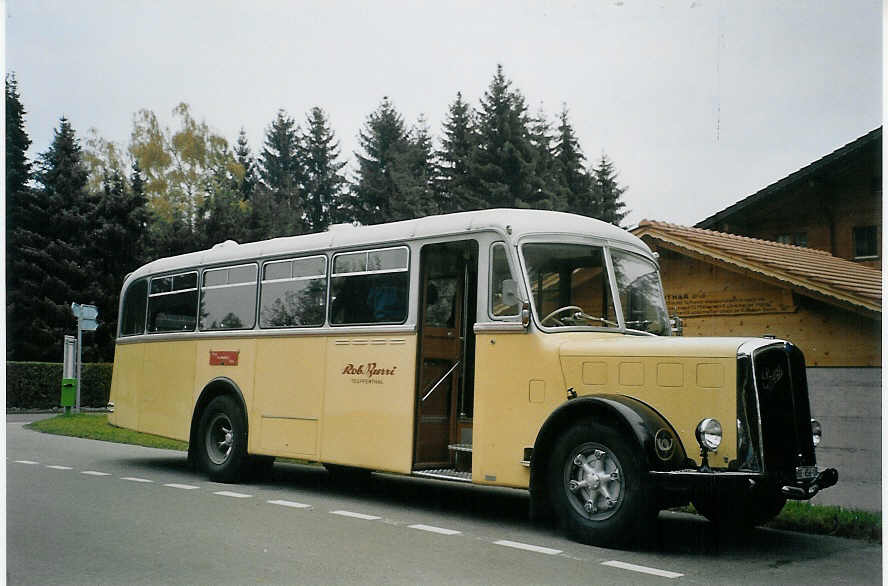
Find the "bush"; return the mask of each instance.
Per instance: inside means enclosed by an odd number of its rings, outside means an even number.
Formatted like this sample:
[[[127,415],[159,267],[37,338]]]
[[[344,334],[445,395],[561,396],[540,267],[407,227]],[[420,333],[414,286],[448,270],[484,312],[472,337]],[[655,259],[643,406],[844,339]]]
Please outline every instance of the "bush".
[[[7,362],[6,401],[7,408],[32,409],[45,409],[59,406],[61,394],[62,363],[22,362]],[[81,407],[103,407],[107,405],[110,394],[112,363],[84,363],[82,368]]]

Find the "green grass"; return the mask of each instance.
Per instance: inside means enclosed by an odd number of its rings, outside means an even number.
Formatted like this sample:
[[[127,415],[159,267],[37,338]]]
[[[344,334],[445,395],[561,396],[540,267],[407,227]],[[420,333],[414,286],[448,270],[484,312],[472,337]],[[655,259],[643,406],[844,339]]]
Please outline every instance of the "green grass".
[[[180,441],[116,427],[109,423],[107,414],[81,414],[64,414],[30,423],[25,427],[46,433],[120,443],[138,445],[147,447],[187,451],[187,443]]]
[[[813,505],[807,502],[799,501],[789,501],[778,516],[766,525],[768,527],[798,531],[815,534],[830,535],[864,540],[869,542],[880,543],[882,537],[881,514],[855,510],[850,510],[835,506]]]
[[[877,513],[848,509],[839,506],[813,505],[805,501],[787,501],[780,514],[764,525],[766,527],[812,534],[837,536],[861,540],[873,543],[882,543],[881,513]],[[670,510],[700,515],[692,505],[682,506]]]
[[[766,525],[771,528],[857,539],[881,544],[881,514],[847,509],[835,506],[812,505],[807,502],[789,501],[778,516]],[[47,433],[150,447],[186,451],[188,443],[120,428],[110,425],[107,414],[73,414],[61,415],[31,423],[25,427]],[[696,514],[696,510],[690,506],[673,509]],[[284,461],[305,464],[309,463],[302,460],[278,459]]]

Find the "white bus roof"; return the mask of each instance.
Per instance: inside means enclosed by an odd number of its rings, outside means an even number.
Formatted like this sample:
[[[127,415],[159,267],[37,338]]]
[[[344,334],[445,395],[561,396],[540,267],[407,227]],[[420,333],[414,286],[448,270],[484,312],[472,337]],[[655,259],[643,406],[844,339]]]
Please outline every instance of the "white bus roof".
[[[333,249],[351,248],[486,231],[496,231],[514,242],[526,235],[551,234],[593,237],[633,248],[650,256],[650,249],[642,240],[627,231],[608,223],[587,217],[563,212],[517,209],[490,209],[431,216],[396,222],[366,226],[336,225],[324,232],[277,238],[244,244],[228,241],[216,245],[210,249],[156,260],[144,265],[132,273],[129,280],[151,274],[166,273],[180,269],[217,264],[246,259],[260,259],[309,252],[321,252]]]

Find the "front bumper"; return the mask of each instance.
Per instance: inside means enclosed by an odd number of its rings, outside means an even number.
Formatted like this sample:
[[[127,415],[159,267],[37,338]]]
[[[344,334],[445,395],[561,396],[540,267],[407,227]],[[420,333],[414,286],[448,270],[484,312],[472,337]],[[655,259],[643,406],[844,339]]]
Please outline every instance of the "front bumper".
[[[779,482],[765,474],[757,473],[711,470],[703,471],[693,469],[670,471],[651,471],[648,475],[659,489],[668,493],[684,493],[690,496],[695,494],[728,491],[740,491],[753,489],[762,485],[773,485],[786,499],[799,500],[808,500],[824,489],[835,485],[838,480],[838,471],[832,467],[818,472],[815,478],[800,479],[789,482]]]

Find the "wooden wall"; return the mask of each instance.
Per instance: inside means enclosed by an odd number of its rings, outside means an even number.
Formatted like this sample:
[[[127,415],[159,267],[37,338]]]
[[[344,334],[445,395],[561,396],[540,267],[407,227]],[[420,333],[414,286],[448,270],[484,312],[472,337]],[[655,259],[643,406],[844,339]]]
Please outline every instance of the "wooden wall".
[[[717,267],[711,264],[690,258],[659,247],[661,274],[670,315],[677,314],[684,319],[684,336],[758,336],[769,334],[792,341],[804,351],[808,366],[880,366],[881,344],[881,322],[795,293],[789,289],[768,284],[749,276]],[[654,245],[650,238],[644,238],[649,245]]]

